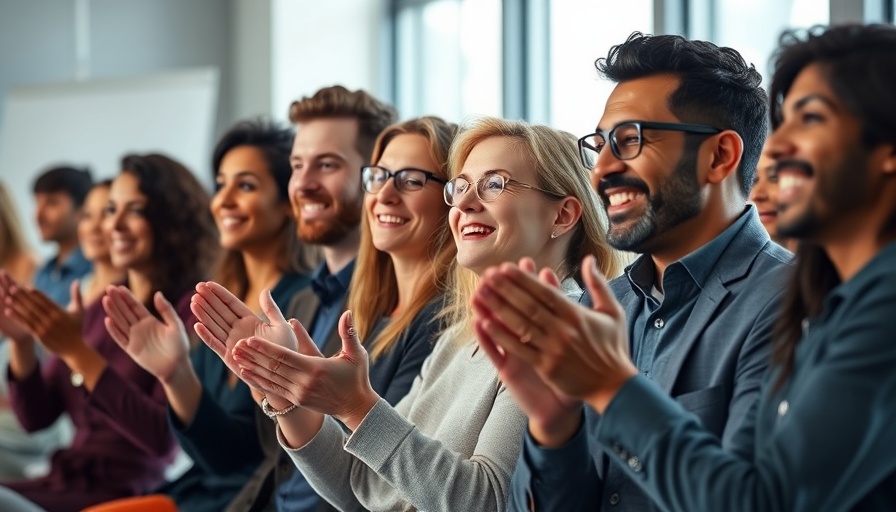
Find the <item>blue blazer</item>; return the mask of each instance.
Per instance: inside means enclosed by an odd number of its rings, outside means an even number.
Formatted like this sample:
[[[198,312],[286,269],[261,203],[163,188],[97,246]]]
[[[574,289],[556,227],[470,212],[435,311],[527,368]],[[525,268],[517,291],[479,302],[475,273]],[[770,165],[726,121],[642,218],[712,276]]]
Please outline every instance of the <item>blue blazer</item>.
[[[771,241],[754,208],[749,207],[744,214],[746,218],[718,260],[703,287],[684,329],[679,333],[672,359],[666,365],[653,368],[653,382],[692,415],[727,447],[758,397],[760,384],[768,364],[771,335],[786,280],[791,269],[792,254]],[[542,449],[527,437],[512,484],[510,509],[515,510],[658,510],[651,500],[619,466],[609,464],[609,457],[620,457],[613,446],[597,441],[602,418],[586,406],[584,427],[567,446],[556,449]],[[643,299],[633,288],[627,275],[612,280],[610,286],[630,319],[635,318],[644,306]],[[632,354],[636,353],[638,340],[629,321]],[[589,297],[584,302],[590,306]]]
[[[625,384],[607,408],[598,435],[598,441],[618,447],[638,463],[619,465],[667,510],[788,511],[896,511],[896,335],[896,243],[890,244],[856,275],[827,294],[821,314],[804,324],[804,333],[796,349],[794,367],[789,379],[779,391],[773,388],[777,372],[771,372],[763,384],[762,395],[730,448],[723,447],[680,407],[638,376]]]

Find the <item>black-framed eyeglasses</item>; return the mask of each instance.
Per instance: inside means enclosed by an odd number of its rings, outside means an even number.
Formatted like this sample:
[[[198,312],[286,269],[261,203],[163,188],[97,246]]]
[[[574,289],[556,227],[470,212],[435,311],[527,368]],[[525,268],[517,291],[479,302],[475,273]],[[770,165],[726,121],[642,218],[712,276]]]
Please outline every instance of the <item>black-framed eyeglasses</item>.
[[[709,135],[720,133],[722,130],[711,126],[698,124],[657,122],[638,121],[622,122],[607,132],[598,131],[587,135],[578,140],[579,153],[583,164],[589,169],[593,168],[601,151],[609,140],[611,151],[618,160],[630,160],[640,155],[643,145],[643,138],[642,133],[644,129],[653,130],[679,131],[689,133]]]
[[[458,177],[448,181],[444,186],[443,193],[445,202],[450,206],[455,206],[462,196],[471,188],[470,185],[474,185],[473,188],[478,199],[483,202],[490,202],[495,200],[505,189],[507,184],[512,183],[518,186],[539,191],[553,198],[562,198],[563,196],[517,180],[512,179],[496,173],[490,173],[482,176],[472,183],[464,177]]]
[[[374,194],[379,192],[390,178],[395,178],[395,188],[400,192],[415,192],[423,189],[429,180],[444,184],[446,180],[440,178],[431,172],[413,168],[405,168],[397,171],[393,171],[381,166],[366,166],[362,168],[362,186],[366,193]]]

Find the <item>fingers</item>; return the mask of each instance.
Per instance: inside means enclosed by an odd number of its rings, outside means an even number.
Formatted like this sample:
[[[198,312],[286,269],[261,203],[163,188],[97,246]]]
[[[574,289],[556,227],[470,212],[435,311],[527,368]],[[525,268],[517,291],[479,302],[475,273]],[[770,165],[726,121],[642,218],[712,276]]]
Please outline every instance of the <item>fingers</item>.
[[[122,349],[126,351],[129,344],[129,337],[127,333],[118,326],[112,318],[107,316],[104,320],[104,324],[111,337]]]
[[[106,311],[107,315],[114,317],[123,329],[128,329],[135,324],[141,319],[150,314],[143,304],[139,303],[130,291],[125,286],[110,286],[107,290],[106,296],[102,302]]]
[[[273,392],[291,401],[295,398],[295,394],[292,390],[296,385],[295,381],[306,373],[302,368],[307,368],[308,364],[302,355],[263,339],[253,337],[238,342],[233,349],[233,356],[234,360],[240,368],[240,376],[248,372],[260,379],[256,379],[266,392]]]
[[[481,335],[496,348],[496,352],[502,353],[500,360],[502,361],[510,356],[514,356],[518,357],[528,364],[533,365],[537,362],[539,353],[532,343],[523,343],[515,333],[509,330],[501,323],[488,318],[477,318],[474,323],[474,330],[477,334],[477,338]]]
[[[259,299],[262,311],[271,323],[276,323],[281,324],[287,322],[278,306],[276,304],[272,297],[270,289],[266,289],[260,294]]]
[[[624,315],[623,311],[609,287],[606,278],[601,274],[596,265],[596,258],[592,255],[588,255],[583,259],[582,268],[582,274],[584,282],[594,303],[593,310],[599,312],[606,314],[616,319],[622,318]]]
[[[506,354],[497,346],[488,333],[483,327],[481,322],[476,321],[473,325],[479,347],[482,348],[487,356],[498,370],[500,372],[506,360]]]
[[[207,282],[205,288],[201,288],[199,294],[205,299],[207,303],[218,315],[226,325],[230,326],[240,318],[256,314],[241,301],[220,284],[213,282]]]
[[[226,362],[228,361],[227,349],[224,341],[214,336],[203,323],[196,322],[194,325],[194,330],[201,340],[221,359]]]
[[[172,304],[166,299],[161,291],[157,291],[154,296],[154,303],[156,308],[159,313],[162,320],[167,326],[183,326],[182,322]]]
[[[208,333],[208,335],[219,343],[224,344],[229,335],[229,326],[226,326],[223,321],[210,307],[202,296],[198,295],[194,295],[191,300],[190,308],[192,312],[197,319],[199,325],[203,326],[203,332]],[[197,334],[203,335],[197,329]]]
[[[300,322],[295,319],[290,319],[288,322],[296,337],[298,344],[298,352],[310,356],[323,357],[323,355]]]

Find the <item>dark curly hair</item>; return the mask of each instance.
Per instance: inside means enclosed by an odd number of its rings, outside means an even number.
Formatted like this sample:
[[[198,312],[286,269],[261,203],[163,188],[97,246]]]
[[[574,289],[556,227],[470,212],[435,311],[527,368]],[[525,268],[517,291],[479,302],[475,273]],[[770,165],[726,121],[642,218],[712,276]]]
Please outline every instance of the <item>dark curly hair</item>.
[[[761,76],[752,64],[748,65],[736,50],[704,41],[689,40],[679,35],[649,35],[634,31],[624,43],[612,47],[606,57],[597,59],[594,65],[604,78],[618,83],[661,74],[671,74],[680,78],[679,86],[669,99],[669,110],[683,122],[705,124],[721,129],[729,129],[738,133],[744,142],[744,150],[737,173],[741,191],[745,198],[749,194],[758,161],[768,130],[768,98],[761,86]]]
[[[124,157],[121,163],[122,173],[129,173],[137,178],[139,191],[146,196],[145,216],[151,228],[153,239],[152,256],[154,264],[151,276],[155,291],[162,291],[168,299],[175,299],[206,277],[218,256],[217,232],[209,206],[210,198],[193,173],[182,164],[165,155],[157,154],[136,155],[132,154]]]

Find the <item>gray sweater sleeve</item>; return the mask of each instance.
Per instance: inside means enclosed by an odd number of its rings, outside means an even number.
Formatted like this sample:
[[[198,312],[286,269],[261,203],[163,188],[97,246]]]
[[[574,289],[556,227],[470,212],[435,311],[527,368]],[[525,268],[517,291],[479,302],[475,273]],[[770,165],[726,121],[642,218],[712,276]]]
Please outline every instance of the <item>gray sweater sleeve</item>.
[[[506,510],[511,475],[519,453],[526,420],[511,397],[498,382],[496,372],[482,352],[471,352],[472,346],[460,347],[452,340],[443,338],[442,343],[456,344],[427,362],[411,391],[394,409],[381,398],[350,437],[344,434],[336,422],[328,418],[321,430],[308,444],[296,450],[287,449],[287,453],[314,488],[332,504],[343,510]]]

